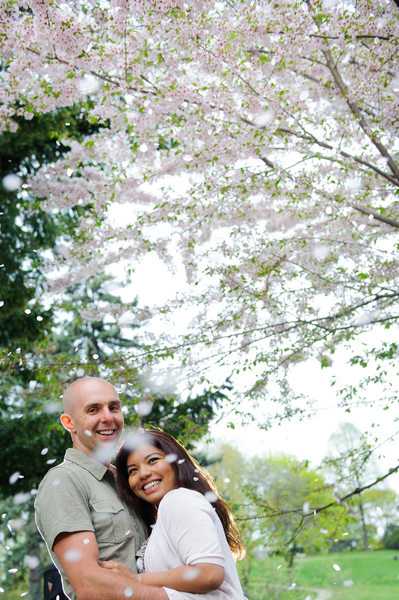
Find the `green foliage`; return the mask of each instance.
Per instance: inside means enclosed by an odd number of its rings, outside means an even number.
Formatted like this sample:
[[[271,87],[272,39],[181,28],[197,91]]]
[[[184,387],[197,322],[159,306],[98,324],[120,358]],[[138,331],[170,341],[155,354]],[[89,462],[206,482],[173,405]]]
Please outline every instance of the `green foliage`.
[[[39,199],[30,196],[24,188],[24,182],[27,176],[33,174],[43,165],[58,159],[71,148],[63,141],[67,136],[71,139],[79,139],[98,128],[88,124],[81,106],[60,109],[48,114],[34,116],[32,120],[17,119],[19,128],[16,132],[5,131],[0,136],[0,179],[4,183],[0,188],[1,210],[0,226],[1,230],[0,243],[0,279],[1,299],[4,303],[0,313],[0,347],[5,347],[11,350],[19,346],[25,352],[30,350],[31,344],[48,333],[52,315],[51,309],[44,309],[39,300],[43,278],[41,268],[41,252],[54,246],[57,239],[61,236],[71,237],[80,217],[85,209],[81,207],[70,211],[48,213],[42,210]],[[16,175],[23,185],[14,189],[7,189],[4,184],[6,175]]]
[[[383,540],[383,547],[387,549],[399,549],[399,525],[393,523],[389,523],[386,528],[384,533]]]
[[[68,356],[78,356],[83,363],[95,363],[99,364],[117,359],[122,349],[129,348],[138,348],[140,344],[134,339],[133,332],[139,326],[134,321],[137,304],[136,299],[131,302],[123,302],[120,297],[110,292],[106,287],[114,285],[111,275],[101,274],[87,278],[84,282],[68,286],[56,307],[67,314],[67,319],[63,319],[62,324],[53,331],[51,339],[54,344],[53,350],[54,354],[62,353]],[[119,323],[120,314],[127,314],[130,319],[123,332]],[[90,313],[85,315],[85,310]]]
[[[10,418],[0,419],[0,443],[2,450],[2,469],[0,475],[0,487],[3,497],[6,497],[26,492],[36,488],[38,484],[53,463],[58,463],[62,461],[66,449],[70,444],[70,437],[59,423],[59,415],[42,413],[26,413]],[[10,478],[14,473],[19,473],[21,478],[10,482]]]
[[[298,551],[315,552],[330,548],[331,540],[338,536],[345,525],[345,508],[333,506],[327,511],[319,509],[334,501],[333,491],[318,471],[311,469],[306,461],[301,461],[291,456],[280,455],[267,458],[258,457],[251,461],[250,471],[247,475],[248,482],[245,486],[247,495],[257,506],[255,513],[260,520],[260,528],[265,537],[265,545],[269,552],[282,552],[291,566],[295,555]]]

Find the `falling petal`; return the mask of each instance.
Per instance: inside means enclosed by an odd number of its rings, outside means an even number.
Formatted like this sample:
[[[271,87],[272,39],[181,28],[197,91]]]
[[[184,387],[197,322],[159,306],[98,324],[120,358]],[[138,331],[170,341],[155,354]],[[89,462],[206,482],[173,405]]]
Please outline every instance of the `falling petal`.
[[[149,435],[139,433],[132,431],[128,433],[125,442],[124,447],[132,451],[144,445],[151,445],[151,439]]]
[[[9,482],[11,485],[15,484],[18,480],[20,476],[20,472],[19,471],[15,471],[9,478]]]
[[[86,546],[90,541],[88,538],[84,538],[83,542]]]
[[[93,436],[92,435],[92,432],[86,429],[84,433],[89,437]]]
[[[28,491],[27,493],[22,493],[16,494],[13,498],[14,503],[17,504],[23,504],[31,499],[31,495]]]
[[[193,481],[197,481],[200,479],[197,477],[193,477]]]
[[[18,569],[16,568],[12,568],[8,570],[8,573],[13,574],[17,573],[18,571]]]
[[[114,452],[117,448],[116,443],[104,442],[97,446],[94,452],[94,456],[96,460],[105,465],[107,465],[111,460],[112,456]]]
[[[42,455],[43,455],[47,454],[48,450],[48,448],[43,448],[40,453]]]
[[[32,570],[38,567],[40,563],[40,559],[36,556],[32,556],[26,555],[24,560],[25,564],[28,568]]]
[[[261,128],[265,127],[270,123],[273,121],[275,115],[274,114],[273,110],[265,110],[253,116],[253,121],[256,127]]]
[[[303,505],[303,506],[302,510],[303,514],[307,514],[308,513],[310,509],[310,505],[309,502],[305,502]]]
[[[325,246],[315,246],[313,249],[312,253],[313,255],[316,259],[321,261],[328,257],[330,253],[330,251],[329,247]]]
[[[46,462],[46,464],[53,464],[55,463],[57,459],[55,458],[51,458],[53,459],[48,459]]]
[[[333,564],[333,566],[334,570],[339,571],[341,570],[340,566],[337,564]]]
[[[50,402],[43,407],[43,412],[50,414],[58,413],[60,410],[60,404],[56,402]]]
[[[124,593],[125,597],[131,597],[133,594],[133,590],[129,587],[125,589]]]
[[[178,464],[181,464],[185,462],[185,459],[179,459],[178,462]]]
[[[79,84],[80,91],[85,94],[96,93],[99,88],[99,82],[97,78],[92,75],[88,74],[85,74],[80,81]]]
[[[173,453],[172,453],[165,456],[165,461],[169,463],[171,463],[176,462],[177,458],[177,455]]]
[[[205,496],[210,503],[213,503],[217,501],[218,500],[218,496],[213,492],[211,491],[209,491],[205,493]]]
[[[69,562],[76,562],[81,559],[82,555],[82,553],[78,550],[69,550],[65,553],[64,558],[65,560]]]
[[[183,579],[187,581],[191,581],[195,579],[199,576],[199,569],[195,567],[191,568],[190,568],[183,573]]]
[[[14,174],[7,174],[2,180],[2,184],[4,189],[11,192],[16,190],[20,187],[21,183],[21,179],[18,175]]]
[[[141,416],[146,416],[150,414],[152,410],[153,406],[152,402],[148,400],[144,400],[139,402],[135,405],[135,409],[138,415]]]

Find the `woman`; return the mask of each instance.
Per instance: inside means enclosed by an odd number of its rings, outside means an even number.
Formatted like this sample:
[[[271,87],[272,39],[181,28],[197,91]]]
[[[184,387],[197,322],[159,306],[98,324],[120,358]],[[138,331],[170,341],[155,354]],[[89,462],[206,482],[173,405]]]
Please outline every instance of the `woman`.
[[[144,571],[136,576],[126,567],[114,561],[107,561],[102,565],[125,574],[148,585],[164,588],[170,600],[195,599],[245,600],[239,580],[233,555],[240,557],[245,553],[228,506],[218,494],[211,476],[188,453],[172,436],[158,429],[153,429],[133,434],[119,451],[116,462],[118,492],[124,501],[134,513],[140,515],[151,534],[144,551]]]

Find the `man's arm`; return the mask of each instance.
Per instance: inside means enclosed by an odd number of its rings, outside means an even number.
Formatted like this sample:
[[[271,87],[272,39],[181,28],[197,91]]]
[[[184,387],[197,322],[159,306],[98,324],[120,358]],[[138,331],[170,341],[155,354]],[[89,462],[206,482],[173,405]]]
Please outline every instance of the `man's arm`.
[[[140,575],[140,581],[144,584],[159,587],[167,587],[179,591],[200,594],[204,594],[210,591],[218,589],[224,580],[225,571],[223,567],[216,564],[208,563],[200,563],[191,565],[185,565],[171,569],[159,572],[144,573]],[[108,569],[112,569],[113,572],[123,574],[137,581],[137,575],[133,573],[124,565],[116,561],[102,561],[102,566]]]
[[[141,583],[135,582],[130,578],[103,568],[99,564],[99,555],[97,542],[94,533],[89,531],[63,533],[57,536],[53,549],[65,572],[79,600],[125,600],[131,596],[135,600],[169,600],[164,589],[149,586]]]

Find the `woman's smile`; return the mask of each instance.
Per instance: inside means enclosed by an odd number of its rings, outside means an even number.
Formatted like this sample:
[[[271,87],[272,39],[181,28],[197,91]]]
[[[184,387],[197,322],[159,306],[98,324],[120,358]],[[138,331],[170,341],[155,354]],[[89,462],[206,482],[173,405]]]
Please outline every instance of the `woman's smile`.
[[[129,485],[133,493],[137,496],[153,504],[157,505],[168,492],[178,487],[177,480],[174,468],[166,458],[166,454],[161,450],[155,446],[144,444],[130,453],[127,459],[127,468]]]

